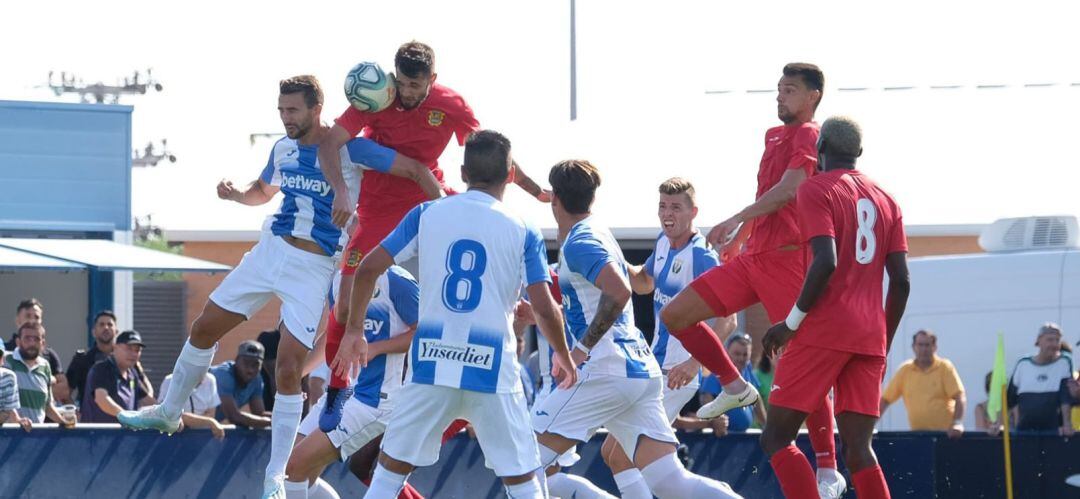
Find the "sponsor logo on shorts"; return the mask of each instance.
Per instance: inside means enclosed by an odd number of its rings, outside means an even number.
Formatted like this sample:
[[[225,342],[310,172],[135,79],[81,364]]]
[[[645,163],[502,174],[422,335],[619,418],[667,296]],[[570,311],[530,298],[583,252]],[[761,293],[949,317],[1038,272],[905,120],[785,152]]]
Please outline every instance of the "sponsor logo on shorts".
[[[349,251],[348,257],[345,264],[349,267],[356,267],[360,262],[362,254],[359,249],[353,249]]]
[[[492,369],[495,350],[491,347],[474,345],[449,343],[436,339],[420,339],[419,348],[418,361],[447,361],[461,364],[466,367],[473,367],[487,369]]]
[[[436,127],[441,126],[445,119],[445,113],[437,110],[433,110],[429,111],[428,118],[428,122],[430,126]]]
[[[347,435],[350,433],[347,428],[343,425],[338,425],[336,429],[338,431],[343,433]]]
[[[547,416],[550,414],[545,411],[541,410],[540,411],[536,411],[535,415],[536,414],[538,416]]]

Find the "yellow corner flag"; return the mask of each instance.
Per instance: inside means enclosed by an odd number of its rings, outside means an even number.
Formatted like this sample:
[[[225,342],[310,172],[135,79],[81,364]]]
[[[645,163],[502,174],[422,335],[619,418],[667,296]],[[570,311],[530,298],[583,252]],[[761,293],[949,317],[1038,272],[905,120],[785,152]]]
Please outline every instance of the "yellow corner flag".
[[[989,393],[989,399],[986,407],[989,420],[993,422],[999,422],[1003,413],[1002,408],[1008,402],[1003,399],[1004,390],[1008,382],[1006,371],[1003,334],[999,333],[998,340]]]

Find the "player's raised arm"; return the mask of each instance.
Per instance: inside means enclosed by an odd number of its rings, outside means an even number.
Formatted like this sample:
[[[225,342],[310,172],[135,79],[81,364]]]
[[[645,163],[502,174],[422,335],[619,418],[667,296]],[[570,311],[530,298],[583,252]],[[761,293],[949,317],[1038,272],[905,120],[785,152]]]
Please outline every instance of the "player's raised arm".
[[[217,185],[217,194],[220,199],[227,200],[250,206],[262,205],[270,201],[273,197],[280,189],[279,187],[271,184],[270,180],[264,180],[263,176],[259,176],[261,177],[250,182],[245,188],[238,188],[230,181],[226,179],[222,179]],[[267,169],[272,169],[272,165],[268,165]]]
[[[710,244],[719,247],[729,240],[734,232],[740,225],[751,221],[755,219],[775,212],[790,202],[795,199],[799,187],[808,177],[806,172],[800,168],[793,168],[785,171],[780,180],[753,203],[728,219],[713,227],[710,231],[707,238]],[[748,231],[745,237],[749,238]]]
[[[367,343],[364,333],[364,323],[368,307],[378,279],[394,262],[393,257],[380,245],[365,257],[358,268],[354,278],[349,305],[345,332],[337,355],[330,366],[336,376],[346,375],[351,379],[358,373],[358,368],[367,365]]]
[[[529,194],[533,196],[542,202],[549,203],[551,200],[551,191],[544,189],[529,176],[524,171],[516,161],[513,161],[513,165],[514,171],[513,175],[514,183],[520,187]]]
[[[907,264],[907,252],[895,252],[886,256],[886,271],[889,277],[889,281],[885,303],[886,325],[886,353],[889,349],[895,333],[905,310],[910,291],[910,277]]]
[[[335,124],[328,133],[324,134],[319,144],[318,151],[318,157],[321,171],[335,192],[348,192],[348,187],[344,179],[339,151],[354,136],[349,131],[339,124]],[[354,212],[354,206],[351,206],[347,196],[335,196],[333,201],[332,214],[332,222],[339,227],[344,227]]]
[[[443,195],[443,189],[438,180],[427,166],[414,159],[408,157],[401,154],[397,154],[388,172],[392,175],[409,179],[417,183],[429,199],[440,199]]]

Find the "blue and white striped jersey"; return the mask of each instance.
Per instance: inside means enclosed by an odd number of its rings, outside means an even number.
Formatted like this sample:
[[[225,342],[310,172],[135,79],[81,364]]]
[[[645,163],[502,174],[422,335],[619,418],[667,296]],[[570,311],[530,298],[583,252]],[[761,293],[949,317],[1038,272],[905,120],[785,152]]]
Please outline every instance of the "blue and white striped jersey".
[[[408,213],[399,225],[380,245],[399,263],[418,254],[420,278],[427,284],[420,290],[420,319],[410,352],[411,382],[444,386],[488,393],[521,393],[520,366],[516,358],[516,340],[512,329],[513,311],[522,285],[549,281],[544,241],[539,231],[508,210],[503,203],[483,191],[471,190],[464,193],[419,205]]]
[[[659,318],[661,309],[693,280],[708,270],[720,264],[716,252],[707,247],[705,238],[699,233],[695,232],[689,241],[683,248],[673,249],[669,239],[662,232],[658,237],[653,252],[642,267],[654,280],[655,285],[653,305],[656,319],[652,347],[653,353],[662,368],[666,370],[688,360],[691,356],[678,339],[672,336]]]
[[[368,307],[364,325],[366,339],[370,343],[387,340],[405,333],[417,322],[419,295],[419,287],[413,276],[404,269],[396,265],[389,268],[377,281],[373,296]],[[370,360],[367,366],[362,369],[356,381],[354,389],[354,397],[361,402],[372,407],[378,407],[381,399],[391,397],[402,386],[405,352],[380,355]]]
[[[320,170],[316,145],[300,145],[297,140],[284,137],[276,142],[260,178],[265,183],[280,187],[284,197],[276,213],[269,217],[263,228],[278,236],[289,235],[317,243],[328,256],[336,256],[347,245],[349,234],[333,224],[331,220],[333,198],[335,194]],[[395,151],[363,138],[355,138],[340,149],[342,172],[349,189],[348,195],[351,205],[355,205],[359,195],[362,170],[370,169],[382,172],[388,172],[396,155]]]
[[[593,320],[601,297],[601,290],[594,284],[602,269],[609,263],[615,263],[622,274],[628,278],[627,265],[615,239],[607,228],[594,226],[591,216],[579,222],[571,228],[561,249],[558,276],[566,322],[571,333],[576,340],[580,340]],[[589,372],[632,378],[648,378],[661,376],[661,371],[643,335],[633,323],[633,301],[628,301],[622,312],[610,329],[592,349],[583,369]]]

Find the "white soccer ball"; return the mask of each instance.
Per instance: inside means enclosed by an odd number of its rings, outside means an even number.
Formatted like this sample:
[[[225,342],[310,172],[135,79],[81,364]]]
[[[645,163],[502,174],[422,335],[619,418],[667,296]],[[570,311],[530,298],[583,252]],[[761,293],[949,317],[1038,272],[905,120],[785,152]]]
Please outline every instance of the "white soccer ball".
[[[393,103],[396,95],[396,87],[393,74],[386,74],[376,62],[361,62],[348,71],[344,84],[345,96],[352,106],[361,111],[370,112],[377,112],[387,108]]]

